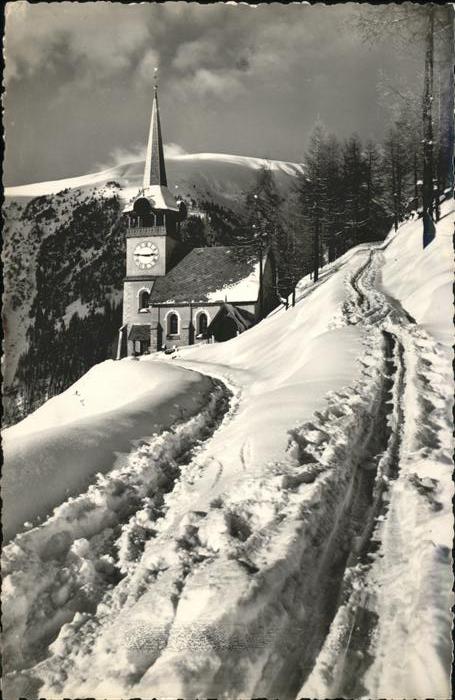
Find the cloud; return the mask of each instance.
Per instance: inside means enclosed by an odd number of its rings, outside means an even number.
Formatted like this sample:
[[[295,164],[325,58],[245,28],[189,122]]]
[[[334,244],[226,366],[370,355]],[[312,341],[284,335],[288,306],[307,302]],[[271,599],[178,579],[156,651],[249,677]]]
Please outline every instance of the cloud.
[[[137,144],[129,148],[116,147],[111,152],[106,162],[98,163],[95,167],[95,171],[100,171],[131,164],[138,162],[145,161],[146,151],[146,143],[142,144]],[[187,151],[183,147],[176,143],[171,142],[164,145],[165,156],[171,158],[186,155]]]
[[[7,5],[5,46],[6,60],[5,77],[7,81],[16,81],[65,68],[65,83],[86,89],[117,78],[131,76],[135,87],[151,83],[158,57],[169,81],[189,80],[198,95],[221,94],[226,90],[237,93],[242,80],[235,73],[253,76],[259,80],[282,73],[286,66],[294,65],[300,58],[303,49],[320,51],[321,42],[327,43],[324,31],[327,24],[323,8],[265,6],[255,7],[217,4],[209,6],[181,3],[123,5],[119,3],[96,2],[84,3],[45,3],[31,4],[20,1]],[[307,22],[306,17],[320,16],[319,22]]]
[[[136,78],[142,86],[153,85],[155,73],[155,68],[158,68],[159,64],[159,54],[152,49],[148,49],[140,61],[137,70]]]
[[[176,54],[172,62],[173,67],[180,71],[191,69],[201,64],[211,64],[216,60],[218,52],[216,46],[213,42],[206,39],[199,40],[189,42],[185,42],[178,47]]]
[[[180,156],[187,155],[187,151],[181,146],[179,144],[170,142],[171,143],[164,144],[164,150],[165,156],[171,158]]]
[[[219,70],[215,71],[202,68],[197,70],[190,76],[183,78],[174,80],[173,85],[173,94],[186,101],[196,98],[201,99],[215,98],[222,101],[228,100],[245,92],[246,88],[239,76],[239,71]]]
[[[157,3],[74,2],[34,3],[17,1],[6,4],[5,75],[8,87],[5,99],[5,127],[8,142],[5,165],[11,183],[50,179],[91,170],[96,162],[110,160],[109,165],[137,161],[143,157],[155,65],[160,65],[160,98],[165,136],[172,141],[181,141],[189,151],[219,150],[267,154],[290,160],[303,146],[318,110],[331,128],[343,136],[352,129],[361,130],[363,122],[381,134],[384,120],[375,96],[376,67],[380,66],[414,85],[416,69],[387,45],[386,49],[365,47],[353,29],[352,18],[360,6],[350,3],[327,6],[319,5],[264,3],[255,8],[245,4],[169,2]],[[114,144],[124,144],[132,149],[111,151]]]
[[[111,151],[106,162],[101,162],[96,164],[95,169],[96,171],[100,171],[110,169],[114,167],[128,165],[132,163],[143,161],[145,160],[146,150],[146,144],[136,144],[134,147],[128,148],[116,147]]]
[[[41,3],[34,5],[20,1],[9,4],[6,16],[5,47],[6,64],[5,75],[6,80],[19,80],[39,73],[55,69],[57,61],[66,60],[67,66],[73,66],[74,79],[92,77],[93,81],[107,78],[130,68],[135,63],[138,52],[142,52],[150,37],[148,26],[144,18],[144,9],[138,6],[137,11],[125,12],[125,8],[114,3],[89,3],[82,6],[77,3]],[[64,51],[58,51],[58,47],[64,47]]]

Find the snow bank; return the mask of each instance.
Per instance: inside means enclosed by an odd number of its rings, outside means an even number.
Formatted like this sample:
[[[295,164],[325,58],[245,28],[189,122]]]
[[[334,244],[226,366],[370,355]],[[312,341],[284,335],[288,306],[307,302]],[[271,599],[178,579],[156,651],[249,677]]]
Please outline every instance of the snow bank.
[[[199,443],[216,428],[228,407],[228,396],[221,385],[212,381],[210,395],[205,397],[204,407],[188,419],[182,419],[156,436],[140,442],[105,475],[99,474],[86,491],[62,503],[44,523],[17,536],[3,551],[3,638],[6,670],[20,670],[29,665],[32,659],[39,658],[65,622],[72,620],[78,627],[87,620],[103,598],[140,557],[145,542],[155,535],[153,520],[158,518],[163,509],[163,497],[171,489],[188,454],[197,449]],[[23,685],[24,676],[13,671],[5,679],[6,696],[11,697],[30,693],[30,688]],[[61,648],[64,643],[61,638],[55,648]]]
[[[205,404],[212,385],[209,379],[196,373],[159,363],[149,364],[126,360],[121,362],[107,361],[96,366],[63,393],[51,399],[21,422],[3,432],[4,465],[2,482],[3,498],[3,525],[5,538],[9,538],[21,528],[24,522],[43,517],[64,499],[85,489],[95,473],[111,469],[122,456],[130,451],[135,441],[160,432],[183,418],[195,413]]]
[[[386,262],[383,272],[383,282],[385,287],[429,333],[441,342],[452,345],[453,341],[453,248],[452,244],[455,217],[454,200],[450,199],[441,205],[441,219],[437,225],[437,236],[424,250],[422,244],[422,220],[412,220],[400,226],[398,233],[393,235],[390,244],[385,252]]]
[[[173,363],[205,372],[220,378],[229,385],[242,386],[242,407],[229,429],[229,439],[236,448],[223,456],[223,465],[228,461],[236,471],[242,468],[239,462],[239,447],[249,465],[260,467],[271,460],[280,459],[286,448],[289,429],[310,417],[313,411],[324,406],[326,392],[341,388],[357,377],[361,369],[358,360],[362,345],[362,332],[360,328],[341,326],[338,320],[340,307],[346,298],[345,277],[351,263],[355,267],[356,262],[348,263],[342,274],[329,277],[324,284],[313,290],[310,304],[299,304],[293,308],[271,316],[249,331],[226,343],[203,345],[180,349]],[[225,470],[219,485],[220,489],[229,470]],[[154,361],[154,355],[142,362]],[[366,255],[361,250],[358,255]]]

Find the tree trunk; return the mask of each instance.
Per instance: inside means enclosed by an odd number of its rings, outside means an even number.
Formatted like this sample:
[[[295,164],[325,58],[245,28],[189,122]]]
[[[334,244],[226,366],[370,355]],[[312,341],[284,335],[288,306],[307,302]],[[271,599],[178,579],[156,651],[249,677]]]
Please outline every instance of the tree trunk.
[[[313,236],[313,280],[315,283],[318,279],[319,265],[319,237],[320,239],[319,232],[319,223],[320,222],[316,221]]]
[[[428,242],[431,236],[434,202],[434,183],[433,132],[432,110],[433,106],[434,46],[434,7],[431,3],[428,7],[428,25],[426,37],[425,72],[424,82],[423,111],[422,115],[423,123],[423,200],[424,247]]]
[[[263,266],[262,259],[262,241],[260,241],[259,246],[259,318],[262,319],[263,311],[263,273],[262,264]]]
[[[394,230],[396,231],[398,228],[398,210],[397,193],[396,170],[396,160],[394,144],[392,139],[391,144],[391,158],[392,180],[392,190],[393,202],[394,224]]]

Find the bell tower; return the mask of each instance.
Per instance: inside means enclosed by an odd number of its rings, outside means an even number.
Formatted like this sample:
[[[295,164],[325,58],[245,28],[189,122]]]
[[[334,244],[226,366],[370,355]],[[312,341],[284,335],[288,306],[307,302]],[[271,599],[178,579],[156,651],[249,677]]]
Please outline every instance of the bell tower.
[[[155,82],[143,181],[143,187],[136,198],[125,207],[124,212],[128,219],[126,274],[127,280],[134,278],[155,277],[165,275],[169,268],[171,254],[176,242],[174,238],[179,214],[179,207],[174,197],[168,190],[158,100],[157,74],[155,69]]]
[[[123,212],[127,219],[126,246],[126,276],[124,280],[123,311],[123,329],[128,332],[128,340],[136,341],[130,335],[136,324],[146,325],[150,316],[149,302],[155,278],[166,275],[172,265],[174,251],[178,243],[176,237],[177,226],[180,219],[180,209],[172,193],[168,190],[158,99],[157,69],[155,69],[152,106],[142,188],[134,199],[126,205]]]

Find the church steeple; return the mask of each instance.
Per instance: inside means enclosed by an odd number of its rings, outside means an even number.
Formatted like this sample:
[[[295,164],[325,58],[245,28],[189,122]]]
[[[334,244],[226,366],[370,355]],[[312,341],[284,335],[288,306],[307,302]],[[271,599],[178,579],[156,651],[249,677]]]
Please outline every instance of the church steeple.
[[[144,189],[157,185],[166,187],[167,183],[164,156],[158,101],[157,70],[155,68],[154,83],[154,93],[146,157],[143,184]]]

